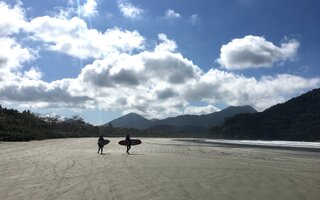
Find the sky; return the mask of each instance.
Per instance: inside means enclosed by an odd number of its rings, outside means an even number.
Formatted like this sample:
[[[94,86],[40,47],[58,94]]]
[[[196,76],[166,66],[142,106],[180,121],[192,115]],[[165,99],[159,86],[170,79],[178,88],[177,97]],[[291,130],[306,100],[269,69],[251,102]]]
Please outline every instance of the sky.
[[[288,100],[320,86],[320,0],[224,0],[160,0],[49,0],[45,2],[36,0],[9,0],[0,2],[0,104],[4,107],[17,109],[21,111],[28,109],[41,115],[81,116],[85,121],[96,125],[100,125],[130,112],[135,112],[147,118],[163,118],[185,114],[203,114],[215,112],[230,106],[249,105],[260,111]]]

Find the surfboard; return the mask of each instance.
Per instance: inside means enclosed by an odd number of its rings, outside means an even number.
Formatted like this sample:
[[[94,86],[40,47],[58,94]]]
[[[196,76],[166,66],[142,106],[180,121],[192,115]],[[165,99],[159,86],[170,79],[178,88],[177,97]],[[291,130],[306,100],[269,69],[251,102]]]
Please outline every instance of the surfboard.
[[[131,139],[131,145],[138,145],[142,143],[141,140],[137,139]],[[120,142],[119,140],[119,145],[125,145],[126,146],[127,145],[127,141],[125,140],[121,140]]]
[[[110,141],[106,139],[105,138],[103,145],[107,145]],[[99,145],[99,142],[98,143]]]

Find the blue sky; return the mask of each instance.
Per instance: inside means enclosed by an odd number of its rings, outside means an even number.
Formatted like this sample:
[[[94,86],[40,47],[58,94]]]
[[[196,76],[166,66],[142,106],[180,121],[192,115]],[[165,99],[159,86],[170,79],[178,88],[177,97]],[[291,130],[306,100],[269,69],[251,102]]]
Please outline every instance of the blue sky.
[[[315,0],[272,0],[268,1],[250,0],[228,0],[224,1],[212,0],[189,1],[175,0],[61,0],[41,2],[36,0],[24,1],[0,1],[0,46],[0,105],[21,110],[28,109],[39,114],[49,114],[54,113],[65,116],[79,115],[89,122],[95,124],[102,124],[129,112],[136,112],[148,118],[161,118],[183,114],[200,114],[214,112],[231,105],[250,105],[260,111],[320,86],[320,72],[318,64],[320,60],[320,13],[320,2]]]

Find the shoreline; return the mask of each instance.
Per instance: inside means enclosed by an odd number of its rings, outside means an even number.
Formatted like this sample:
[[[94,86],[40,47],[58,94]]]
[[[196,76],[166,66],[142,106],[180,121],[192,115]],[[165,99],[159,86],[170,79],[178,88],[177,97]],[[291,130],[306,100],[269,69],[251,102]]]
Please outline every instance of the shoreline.
[[[246,147],[251,148],[249,147],[256,148],[269,149],[288,150],[300,151],[313,152],[320,152],[320,148],[312,147],[308,147],[288,146],[278,146],[274,145],[254,144],[248,144],[232,142],[207,141],[207,139],[202,139],[195,138],[191,139],[175,139],[173,140],[187,142],[193,143],[206,144],[210,146],[217,146],[215,145],[224,146],[244,147]],[[223,140],[226,141],[228,140]]]

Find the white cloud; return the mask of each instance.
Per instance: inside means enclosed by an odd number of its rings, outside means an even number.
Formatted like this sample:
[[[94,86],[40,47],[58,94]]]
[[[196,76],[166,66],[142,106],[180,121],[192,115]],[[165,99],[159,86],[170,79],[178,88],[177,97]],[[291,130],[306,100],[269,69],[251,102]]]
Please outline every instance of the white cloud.
[[[81,5],[80,6],[80,1],[72,0],[68,0],[67,2],[67,6],[60,6],[54,7],[54,10],[58,11],[58,13],[54,12],[54,15],[56,18],[65,19],[77,16],[77,17],[81,18],[85,17],[90,17],[97,16],[98,14],[98,12],[97,5],[98,7],[97,0],[87,0]]]
[[[98,13],[97,8],[97,4],[96,0],[87,0],[87,2],[81,6],[80,5],[79,11],[82,15],[86,17],[93,16],[97,15]]]
[[[0,36],[5,36],[10,35],[14,33],[17,33],[27,25],[26,21],[25,20],[25,14],[24,9],[23,9],[18,5],[13,6],[15,7],[11,7],[4,2],[0,2],[0,11],[1,15],[0,20]]]
[[[160,40],[160,43],[156,46],[154,51],[145,51],[134,55],[122,54],[118,56],[96,61],[92,64],[85,67],[79,76],[80,85],[87,85],[92,93],[92,96],[97,97],[99,104],[107,110],[114,109],[123,109],[127,111],[134,111],[149,116],[164,116],[179,114],[187,103],[179,94],[186,83],[192,82],[200,77],[202,71],[188,59],[184,58],[181,54],[172,52],[167,50],[160,51],[156,50],[160,46],[167,41]],[[164,101],[168,99],[171,101]]]
[[[71,56],[85,59],[86,58],[100,58],[112,54],[120,52],[130,52],[135,49],[143,49],[144,38],[136,31],[132,31],[122,30],[118,28],[109,29],[102,33],[94,29],[89,29],[85,21],[77,17],[73,17],[72,19],[64,19],[46,16],[42,17],[37,17],[31,21],[31,30],[35,39],[45,42],[50,50],[58,51],[67,54]]]
[[[195,115],[209,114],[212,113],[220,111],[220,109],[212,105],[209,105],[205,106],[189,106],[185,108],[184,114]]]
[[[35,106],[36,103],[43,106],[52,107],[86,107],[86,103],[90,102],[91,105],[93,103],[93,99],[89,98],[88,96],[84,95],[73,94],[69,89],[71,82],[66,82],[69,80],[58,81],[49,83],[39,80],[33,80],[16,76],[13,80],[4,82],[4,87],[0,88],[0,95],[2,100],[14,102],[22,102],[27,103],[31,106]]]
[[[169,19],[179,18],[182,16],[180,14],[171,9],[167,9],[165,12],[165,17]]]
[[[46,119],[47,118],[51,118],[58,119],[56,120],[60,122],[65,120],[67,118],[65,117],[53,112],[52,112],[50,113],[49,113],[41,115],[42,117]]]
[[[156,46],[155,51],[169,51],[173,52],[177,49],[177,45],[176,45],[175,41],[171,40],[169,40],[165,34],[161,33],[162,34],[158,34],[158,39],[162,42]]]
[[[282,74],[275,76],[264,76],[259,79],[252,77],[246,77],[242,75],[237,75],[233,73],[221,71],[217,69],[211,69],[201,77],[199,81],[192,85],[186,88],[184,94],[186,95],[186,99],[193,100],[193,101],[198,100],[208,102],[213,104],[219,102],[223,102],[232,105],[250,105],[259,110],[263,110],[273,105],[284,101],[291,97],[302,93],[309,89],[312,89],[320,86],[320,78],[310,78],[310,79],[288,74]]]
[[[198,76],[202,71],[190,61],[186,59],[180,54],[171,52],[173,48],[164,48],[164,46],[173,46],[166,43],[171,43],[164,34],[160,34],[159,38],[160,42],[155,48],[154,52],[145,51],[134,55],[122,54],[102,60],[97,60],[91,65],[87,65],[82,71],[81,75],[83,79],[101,87],[113,87],[116,85],[136,86],[142,83],[153,85],[157,85],[156,83],[164,81],[165,83],[169,82],[170,83],[181,84],[185,82],[189,79],[192,79]],[[176,48],[175,42],[173,47]]]
[[[19,43],[13,39],[6,37],[0,37],[0,47],[1,45],[0,52],[0,70],[2,73],[0,76],[4,77],[5,70],[8,74],[8,72],[16,71],[22,68],[22,64],[32,60],[36,58],[37,52],[32,50],[31,49],[22,47]]]
[[[0,2],[0,9],[2,17],[0,19],[0,36],[6,36],[23,31],[29,35],[25,38],[31,38],[38,42],[42,42],[47,49],[60,52],[75,57],[84,59],[89,58],[100,58],[112,54],[117,54],[120,52],[125,52],[129,53],[134,50],[140,50],[144,49],[144,38],[136,31],[132,31],[122,30],[118,28],[108,29],[104,32],[101,32],[95,29],[89,29],[85,21],[79,17],[67,18],[70,13],[64,14],[60,13],[59,16],[54,17],[46,16],[36,17],[29,21],[25,19],[24,10],[18,5],[11,7],[4,2]],[[91,0],[86,3],[92,5]]]
[[[166,83],[175,85],[179,84],[183,85],[189,81],[193,81],[199,78],[202,72],[202,70],[197,66],[193,64],[193,62],[184,57],[179,53],[164,52],[160,52],[154,51],[156,52],[145,52],[140,54],[146,68],[146,71],[150,77],[154,78],[158,81],[162,80]]]
[[[299,42],[295,40],[290,40],[286,42],[281,43],[279,47],[268,41],[262,37],[249,35],[239,39],[234,39],[227,44],[222,46],[221,49],[220,57],[217,61],[225,68],[229,70],[239,70],[249,68],[271,67],[277,64],[282,63],[288,60],[294,59],[297,52],[299,46]]]
[[[35,80],[40,80],[42,77],[42,72],[37,68],[31,67],[33,68],[28,69],[30,70],[24,72],[24,77],[28,79]]]
[[[124,17],[131,18],[131,19],[135,19],[141,16],[144,11],[143,10],[143,9],[136,7],[135,6],[128,2],[119,1],[119,2],[118,6],[120,10]]]

